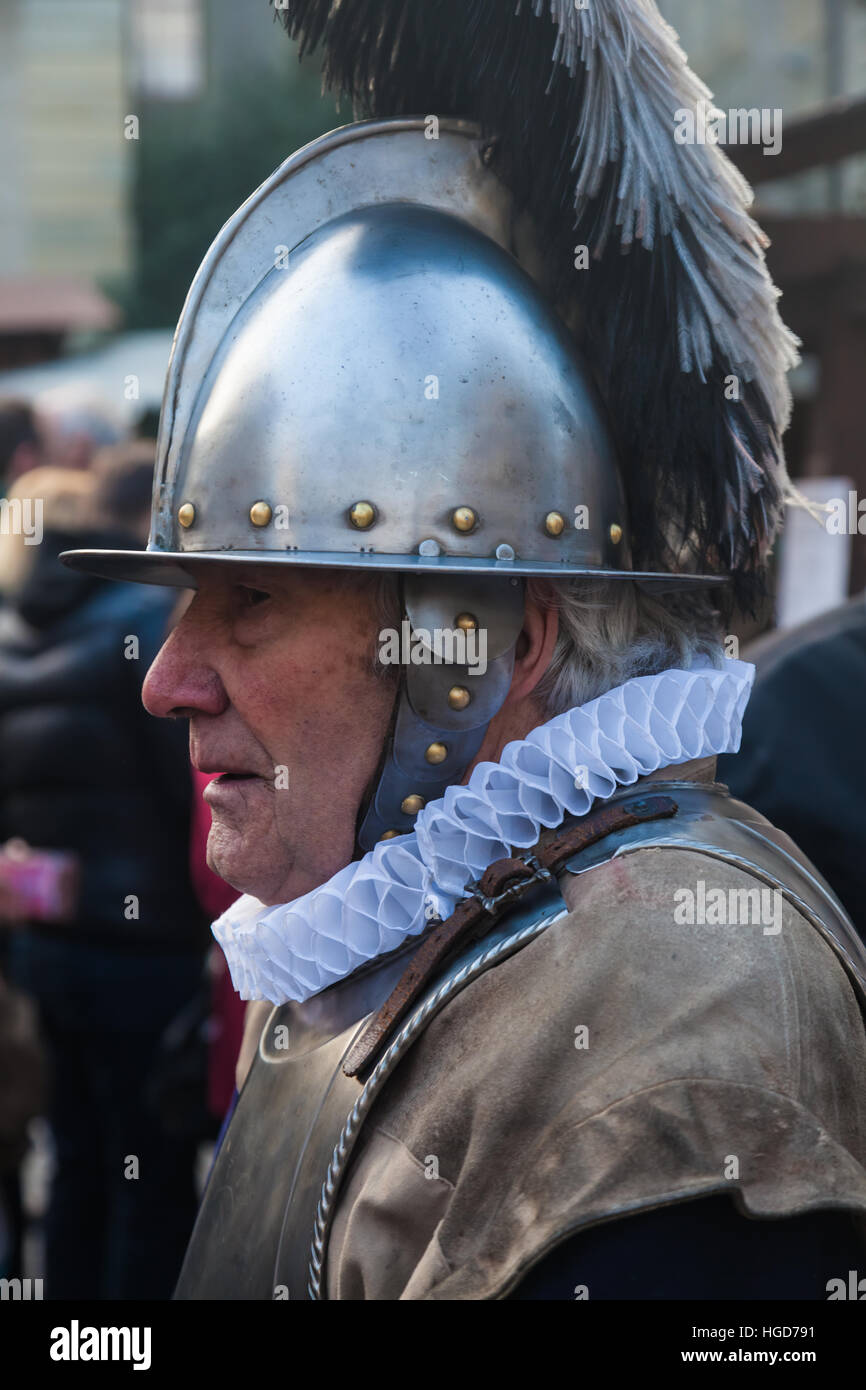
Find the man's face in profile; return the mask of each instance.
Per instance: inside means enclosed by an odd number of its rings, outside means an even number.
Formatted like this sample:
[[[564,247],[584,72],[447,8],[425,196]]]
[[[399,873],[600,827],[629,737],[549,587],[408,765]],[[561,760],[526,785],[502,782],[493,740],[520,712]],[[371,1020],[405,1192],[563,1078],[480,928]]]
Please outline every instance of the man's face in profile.
[[[293,899],[329,878],[352,858],[357,811],[380,757],[397,688],[373,667],[378,617],[374,585],[356,575],[273,564],[247,567],[216,564],[201,575],[193,601],[159,653],[145,680],[142,699],[152,715],[190,717],[190,758],[198,770],[220,774],[204,792],[213,817],[208,844],[208,865],[230,884],[270,905]]]

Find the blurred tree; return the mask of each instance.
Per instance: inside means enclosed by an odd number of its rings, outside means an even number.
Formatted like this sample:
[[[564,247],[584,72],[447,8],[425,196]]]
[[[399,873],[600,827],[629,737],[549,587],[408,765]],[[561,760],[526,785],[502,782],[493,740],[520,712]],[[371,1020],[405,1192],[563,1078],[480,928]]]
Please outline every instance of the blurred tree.
[[[125,286],[112,285],[111,291],[124,310],[127,330],[175,326],[194,273],[216,233],[235,209],[289,154],[318,135],[352,118],[350,114],[339,115],[332,100],[320,97],[320,75],[314,62],[299,68],[293,47],[287,44],[285,70],[261,70],[212,85],[200,101],[142,103],[133,194],[133,217],[137,242],[134,274]]]

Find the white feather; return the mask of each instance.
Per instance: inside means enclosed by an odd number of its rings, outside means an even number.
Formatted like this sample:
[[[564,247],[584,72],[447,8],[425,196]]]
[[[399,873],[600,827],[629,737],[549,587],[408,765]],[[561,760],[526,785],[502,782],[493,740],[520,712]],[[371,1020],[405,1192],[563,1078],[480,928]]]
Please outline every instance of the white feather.
[[[676,35],[651,0],[590,0],[586,9],[577,8],[574,0],[530,0],[537,15],[547,7],[559,31],[553,57],[573,74],[583,66],[583,109],[576,134],[574,156],[576,212],[598,194],[607,164],[621,162],[614,224],[602,228],[601,241],[617,233],[624,248],[637,239],[649,249],[658,234],[673,235],[691,290],[680,303],[678,328],[681,368],[706,375],[714,343],[745,381],[755,380],[763,391],[780,435],[788,424],[792,404],[785,373],[798,361],[798,341],[783,323],[777,309],[778,292],[769,277],[764,258],[765,237],[747,211],[754,197],[747,182],[717,144],[676,144],[676,112],[713,101],[710,92],[689,67]],[[699,269],[676,228],[686,224],[706,260],[706,271]]]

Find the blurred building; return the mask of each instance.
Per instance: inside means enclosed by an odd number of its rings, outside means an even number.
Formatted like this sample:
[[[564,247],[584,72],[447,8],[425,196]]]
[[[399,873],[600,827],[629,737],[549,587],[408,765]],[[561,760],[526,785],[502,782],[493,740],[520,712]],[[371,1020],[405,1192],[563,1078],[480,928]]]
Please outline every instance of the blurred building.
[[[123,75],[123,0],[67,0],[60,6],[49,0],[4,0],[0,8],[0,268],[0,365],[13,366],[57,356],[68,333],[111,328],[118,314],[97,285],[102,276],[126,272],[131,254],[123,125],[126,104]]]
[[[3,0],[0,4],[0,321],[0,370],[53,360],[82,338],[117,328],[123,316],[116,303],[135,276],[141,253],[141,221],[135,199],[142,143],[154,135],[157,116],[179,117],[178,134],[204,99],[217,97],[241,76],[253,84],[264,75],[281,84],[296,71],[288,43],[276,27],[265,0],[254,6],[231,0]],[[289,130],[279,154],[259,178],[291,150]],[[135,327],[170,327],[169,319]],[[209,229],[204,245],[219,228],[219,220]],[[293,103],[283,101],[288,122]],[[251,173],[245,192],[258,181]]]
[[[131,251],[127,201],[126,152],[122,122],[127,109],[123,54],[124,38],[124,0],[65,0],[61,6],[51,0],[5,0],[0,9],[0,124],[4,132],[0,148],[0,205],[4,232],[0,246],[0,274],[51,278],[59,273],[92,282],[102,275],[121,273],[128,267]]]
[[[728,0],[721,6],[702,0],[657,0],[660,9],[676,30],[694,68],[710,88],[720,108],[759,107],[781,108],[786,123],[836,97],[866,95],[866,0]],[[866,213],[866,151],[840,164],[813,168],[783,181],[763,184],[758,189],[760,208],[777,212],[823,212],[830,209]]]
[[[186,100],[201,95],[206,86],[219,86],[239,71],[251,73],[266,71],[283,74],[287,66],[286,44],[276,30],[267,3],[251,5],[232,0],[136,0],[126,6],[129,14],[132,79],[135,90],[147,99]]]
[[[34,398],[60,387],[100,398],[124,427],[154,433],[174,325],[196,267],[225,218],[292,150],[335,123],[332,103],[319,100],[319,80],[314,64],[302,71],[266,0],[249,5],[230,0],[0,0],[0,394]]]
[[[813,488],[816,497],[838,494],[849,480],[856,499],[866,498],[866,214],[866,0],[728,0],[722,5],[685,0],[659,0],[660,8],[677,31],[693,66],[709,87],[719,109],[779,109],[782,113],[782,148],[778,155],[765,155],[760,147],[744,145],[727,149],[755,188],[757,219],[771,239],[767,262],[783,293],[782,316],[803,341],[803,364],[792,376],[796,410],[786,442],[790,471],[797,480],[821,480]],[[866,540],[856,532],[836,539],[850,547],[850,591],[866,586]],[[809,545],[812,529],[798,527],[795,532]],[[820,551],[813,548],[808,562],[821,566]]]

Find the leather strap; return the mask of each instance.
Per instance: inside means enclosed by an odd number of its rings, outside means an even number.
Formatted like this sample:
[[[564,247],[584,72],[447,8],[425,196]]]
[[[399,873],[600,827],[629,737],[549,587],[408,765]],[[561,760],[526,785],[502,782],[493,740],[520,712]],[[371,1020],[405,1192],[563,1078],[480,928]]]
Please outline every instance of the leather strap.
[[[368,1069],[398,1024],[456,950],[469,944],[474,937],[485,934],[496,920],[534,885],[549,881],[558,869],[577,853],[613,833],[644,822],[675,816],[678,806],[667,796],[645,796],[593,811],[566,830],[518,856],[500,859],[489,866],[477,883],[467,884],[472,894],[460,902],[451,916],[431,929],[392,992],[349,1051],[343,1063],[343,1073],[355,1077]]]

